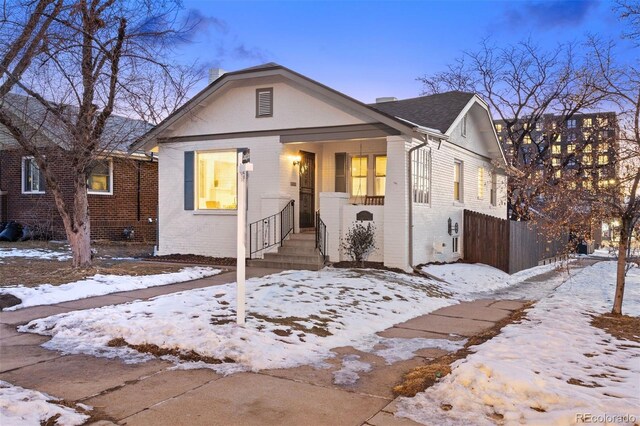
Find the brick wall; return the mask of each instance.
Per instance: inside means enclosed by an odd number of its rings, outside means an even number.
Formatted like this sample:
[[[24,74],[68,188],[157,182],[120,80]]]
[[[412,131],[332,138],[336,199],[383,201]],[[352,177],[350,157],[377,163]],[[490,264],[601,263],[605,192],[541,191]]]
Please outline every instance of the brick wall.
[[[92,239],[125,240],[123,229],[130,226],[134,229],[134,241],[155,242],[158,192],[157,163],[126,158],[113,157],[113,193],[109,195],[88,195]],[[66,238],[61,219],[57,211],[51,192],[45,190],[45,194],[22,194],[22,176],[21,165],[24,152],[18,149],[0,151],[0,188],[8,193],[3,197],[6,201],[6,216],[1,220],[13,220],[26,225],[45,228],[51,231],[54,238]],[[63,163],[57,160],[60,156],[60,150],[52,150],[48,152],[49,158],[56,159],[51,162],[66,196],[67,202],[71,202],[72,182],[71,174],[66,172]]]

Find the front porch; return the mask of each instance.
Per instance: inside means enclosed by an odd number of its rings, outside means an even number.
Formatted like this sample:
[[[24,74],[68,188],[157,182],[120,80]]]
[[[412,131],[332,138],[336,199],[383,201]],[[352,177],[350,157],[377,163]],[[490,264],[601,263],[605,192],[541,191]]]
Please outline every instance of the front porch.
[[[376,230],[375,235],[377,249],[370,255],[369,260],[388,263],[385,254],[385,212],[401,209],[406,202],[406,145],[411,143],[401,136],[386,135],[378,137],[317,140],[312,142],[284,141],[280,158],[281,190],[280,194],[266,194],[261,197],[263,218],[269,218],[273,213],[291,205],[283,224],[290,226],[290,231],[283,229],[279,218],[272,218],[269,225],[262,219],[248,232],[253,258],[261,258],[270,253],[280,252],[279,247],[294,234],[304,234],[315,235],[319,219],[327,228],[321,229],[318,245],[328,261],[335,262],[348,259],[341,254],[340,245],[341,239],[354,222],[372,223]],[[406,225],[395,221],[390,232],[403,244]],[[265,243],[261,235],[269,232],[282,240]],[[392,265],[404,267],[404,258]]]

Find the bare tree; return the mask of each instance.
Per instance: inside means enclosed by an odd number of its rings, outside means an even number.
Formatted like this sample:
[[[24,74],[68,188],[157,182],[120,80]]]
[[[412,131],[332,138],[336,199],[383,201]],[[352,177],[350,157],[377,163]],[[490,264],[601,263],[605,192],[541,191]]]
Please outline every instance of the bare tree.
[[[467,52],[445,71],[417,79],[424,84],[424,93],[428,94],[451,90],[458,90],[479,93],[489,104],[495,119],[501,120],[506,139],[502,141],[510,147],[507,151],[509,184],[508,194],[511,217],[515,220],[531,219],[530,209],[553,187],[554,177],[552,170],[550,150],[553,142],[566,132],[568,122],[577,112],[597,106],[605,96],[594,88],[594,82],[602,79],[599,71],[589,67],[587,57],[576,55],[576,46],[572,44],[560,45],[551,50],[545,49],[528,40],[512,45],[497,47],[484,40],[477,51]],[[547,114],[554,114],[553,126],[544,120]]]
[[[197,77],[192,68],[181,68],[171,64],[171,50],[191,24],[180,24],[178,1],[125,0],[14,0],[4,2],[0,26],[0,122],[28,155],[32,156],[45,179],[47,188],[52,194],[72,250],[74,267],[83,267],[91,263],[89,212],[87,194],[87,179],[96,160],[115,149],[126,149],[125,145],[142,132],[116,117],[116,112],[131,116],[136,111],[142,118],[157,121],[177,107]],[[61,183],[65,177],[52,166],[56,162],[64,165],[64,173],[71,176],[72,188],[69,192]],[[157,103],[158,98],[163,100],[162,106]]]

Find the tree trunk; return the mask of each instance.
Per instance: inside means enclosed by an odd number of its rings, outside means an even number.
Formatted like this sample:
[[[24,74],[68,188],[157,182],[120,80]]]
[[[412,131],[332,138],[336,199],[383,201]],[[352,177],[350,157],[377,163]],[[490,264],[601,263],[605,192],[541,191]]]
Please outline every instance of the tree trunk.
[[[622,306],[625,284],[625,278],[626,260],[628,240],[629,235],[628,231],[630,223],[624,219],[621,225],[619,244],[618,249],[617,271],[616,278],[616,287],[613,307],[611,312],[615,315],[622,315]]]
[[[73,267],[78,268],[83,268],[91,265],[90,218],[88,208],[87,188],[84,176],[79,176],[76,180],[74,187],[74,197],[73,210],[71,214],[73,221],[64,221],[67,238],[71,247],[73,259]]]

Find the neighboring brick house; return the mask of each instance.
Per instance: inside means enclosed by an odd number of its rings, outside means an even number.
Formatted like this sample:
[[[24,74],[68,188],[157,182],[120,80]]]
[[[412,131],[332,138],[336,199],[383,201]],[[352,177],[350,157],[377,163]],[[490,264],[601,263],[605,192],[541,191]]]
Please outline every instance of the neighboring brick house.
[[[157,158],[142,152],[126,154],[126,146],[150,127],[147,123],[122,117],[112,117],[106,126],[122,128],[127,127],[126,137],[104,159],[97,162],[88,181],[89,187],[88,196],[92,239],[127,240],[155,242],[158,194],[158,177]],[[15,221],[57,239],[65,238],[64,228],[52,195],[47,189],[43,178],[34,162],[9,134],[8,130],[0,126],[0,222]],[[72,196],[72,175],[64,172],[64,162],[52,161],[52,165],[65,195]],[[64,149],[52,144],[46,148],[45,155],[58,159],[64,155]],[[15,105],[25,98],[10,94],[10,101]],[[133,233],[128,236],[124,229],[133,229]],[[43,135],[49,133],[44,129]]]

